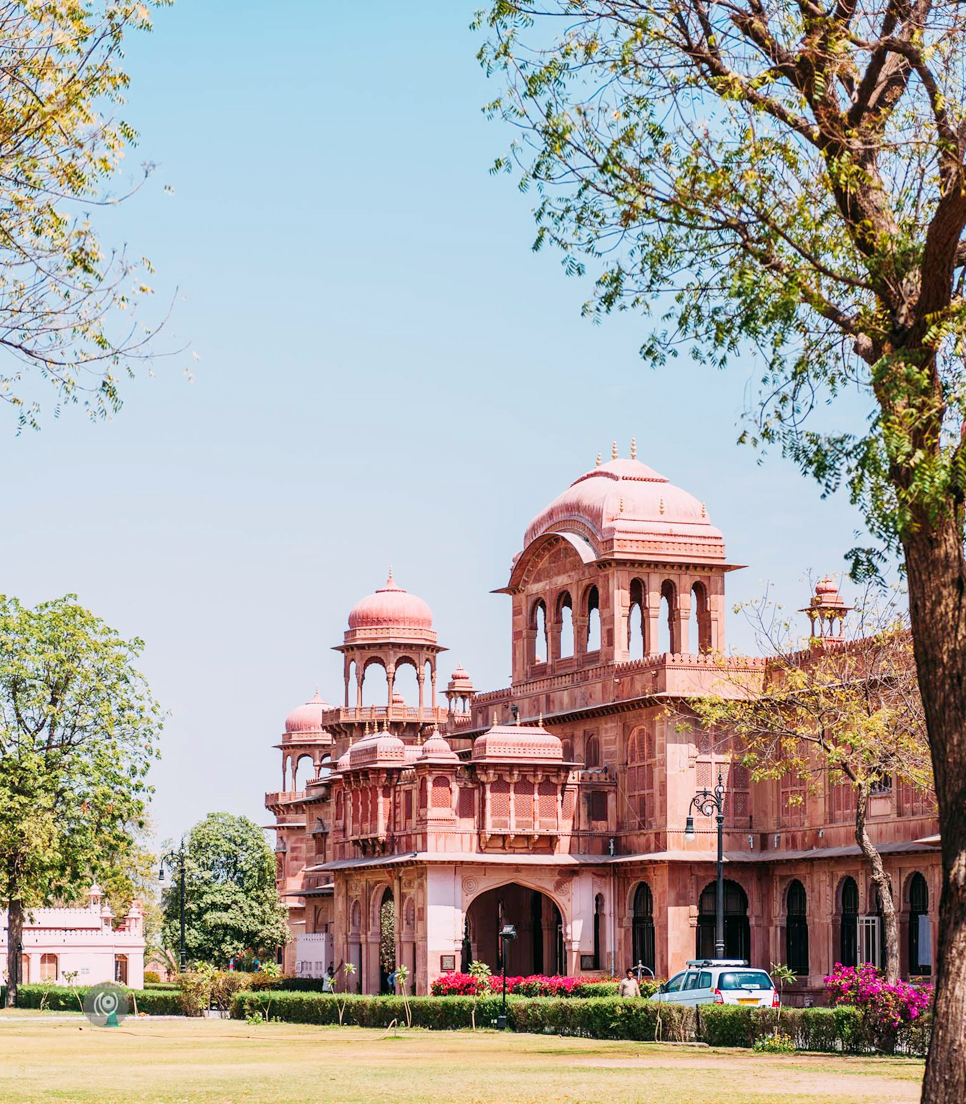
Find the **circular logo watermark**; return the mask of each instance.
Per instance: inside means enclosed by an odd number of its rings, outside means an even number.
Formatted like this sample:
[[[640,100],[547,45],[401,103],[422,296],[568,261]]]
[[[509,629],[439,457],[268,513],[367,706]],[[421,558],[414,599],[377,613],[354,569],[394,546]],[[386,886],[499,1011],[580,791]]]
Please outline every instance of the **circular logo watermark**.
[[[118,1026],[128,1013],[128,994],[124,988],[112,982],[104,982],[89,988],[83,1000],[84,1011],[91,1023],[96,1026]]]

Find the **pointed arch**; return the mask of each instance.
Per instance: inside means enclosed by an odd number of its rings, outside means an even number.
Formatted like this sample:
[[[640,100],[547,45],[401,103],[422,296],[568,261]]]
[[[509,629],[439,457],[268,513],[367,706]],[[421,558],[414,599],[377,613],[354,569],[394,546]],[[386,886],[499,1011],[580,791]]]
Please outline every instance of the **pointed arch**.
[[[586,628],[585,653],[599,652],[601,645],[600,597],[598,588],[594,583],[585,591],[584,610],[586,621]]]
[[[556,631],[558,635],[558,658],[568,658],[575,654],[575,639],[572,598],[569,591],[564,591],[557,597],[556,608]]]

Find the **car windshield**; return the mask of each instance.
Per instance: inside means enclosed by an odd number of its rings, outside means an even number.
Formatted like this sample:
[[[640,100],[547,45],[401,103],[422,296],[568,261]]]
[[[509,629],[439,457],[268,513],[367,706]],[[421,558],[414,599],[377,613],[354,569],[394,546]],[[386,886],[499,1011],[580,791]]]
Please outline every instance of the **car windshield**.
[[[718,988],[722,990],[749,989],[772,989],[772,982],[768,974],[763,971],[730,971],[721,973],[718,982]]]

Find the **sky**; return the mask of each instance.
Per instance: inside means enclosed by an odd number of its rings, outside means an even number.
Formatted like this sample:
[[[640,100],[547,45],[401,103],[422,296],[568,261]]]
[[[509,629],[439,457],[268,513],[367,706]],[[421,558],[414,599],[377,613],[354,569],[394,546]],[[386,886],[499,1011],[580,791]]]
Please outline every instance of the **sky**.
[[[136,157],[157,164],[147,185],[117,211],[94,213],[105,244],[124,243],[156,264],[157,314],[174,304],[160,347],[179,351],[124,389],[124,409],[110,422],[90,423],[77,408],[17,436],[13,413],[0,407],[5,523],[0,530],[0,588],[30,604],[70,592],[121,632],[146,641],[140,666],[168,715],[154,781],[153,821],[158,838],[178,836],[209,811],[229,810],[267,824],[263,795],[281,786],[279,740],[286,714],[315,692],[338,704],[342,691],[340,644],[350,606],[384,582],[391,563],[397,583],[429,601],[441,645],[441,682],[460,661],[482,690],[509,684],[509,598],[489,592],[505,583],[528,521],[617,441],[624,457],[635,435],[639,458],[706,503],[710,520],[724,532],[730,561],[750,566],[728,576],[729,603],[757,598],[766,582],[790,610],[808,601],[807,573],[840,572],[861,520],[842,495],[828,501],[788,463],[735,444],[754,363],[747,358],[721,373],[680,359],[655,372],[637,356],[648,322],[629,314],[595,326],[579,314],[590,283],[565,276],[557,254],[532,254],[532,198],[487,170],[510,136],[480,110],[495,91],[474,60],[473,1],[341,4],[326,0],[181,1],[157,14],[155,32],[128,40],[126,64],[133,80],[124,115],[142,135]],[[750,628],[732,615],[728,643],[750,649]]]

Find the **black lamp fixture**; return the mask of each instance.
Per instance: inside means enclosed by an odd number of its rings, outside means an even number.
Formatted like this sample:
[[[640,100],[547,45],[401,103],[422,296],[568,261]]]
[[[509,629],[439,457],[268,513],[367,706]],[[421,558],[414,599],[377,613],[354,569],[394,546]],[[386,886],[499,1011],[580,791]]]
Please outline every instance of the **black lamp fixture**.
[[[159,873],[159,881],[163,881],[165,874],[165,865],[172,872],[177,865],[179,873],[180,938],[179,972],[184,973],[186,969],[185,902],[185,864],[186,858],[184,837],[182,837],[178,851],[171,850],[162,855]]]
[[[506,970],[508,943],[517,937],[516,927],[512,924],[507,923],[502,926],[498,936],[501,942],[502,982],[502,1012],[498,1018],[497,1025],[500,1030],[505,1029],[507,1025],[506,1004]]]
[[[695,838],[694,817],[692,813],[696,810],[704,816],[715,818],[717,829],[717,862],[716,885],[715,934],[715,957],[722,960],[725,955],[723,873],[723,831],[725,800],[725,792],[722,775],[719,771],[718,782],[714,790],[702,789],[692,798],[685,824],[685,839],[691,843]]]

